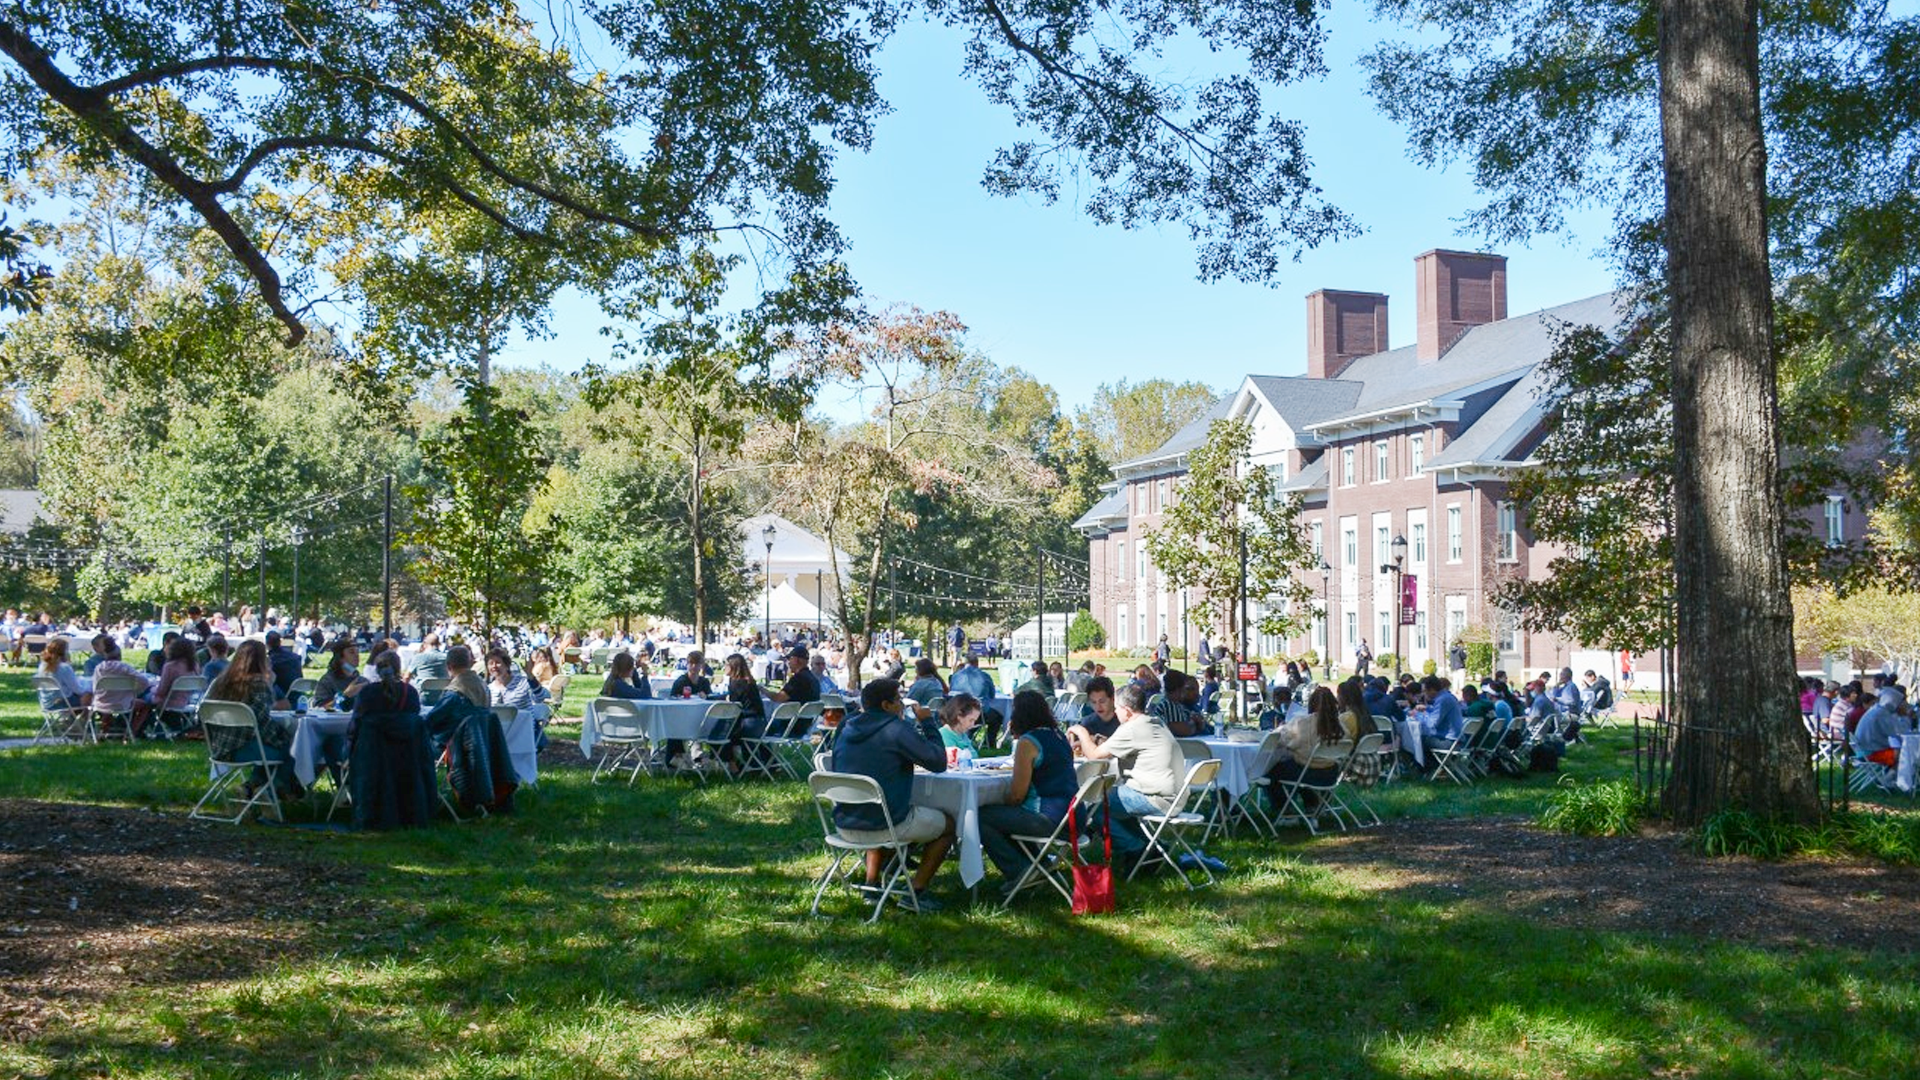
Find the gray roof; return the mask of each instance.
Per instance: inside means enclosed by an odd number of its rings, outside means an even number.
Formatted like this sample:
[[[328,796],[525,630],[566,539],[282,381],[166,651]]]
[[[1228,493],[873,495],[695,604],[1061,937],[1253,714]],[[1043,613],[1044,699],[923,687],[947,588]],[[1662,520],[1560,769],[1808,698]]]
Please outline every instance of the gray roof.
[[[1548,356],[1554,345],[1553,335],[1566,325],[1593,324],[1612,335],[1622,321],[1612,292],[1469,329],[1435,363],[1418,364],[1414,345],[1357,358],[1341,374],[1339,381],[1364,383],[1364,388],[1347,412],[1363,414],[1443,397],[1454,391],[1497,380],[1502,374],[1517,377]]]
[[[1539,406],[1540,394],[1546,386],[1546,379],[1536,366],[1505,390],[1502,396],[1472,424],[1461,431],[1445,449],[1425,464],[1426,469],[1446,468],[1471,463],[1505,461],[1520,442],[1539,426],[1544,412]]]
[[[1247,377],[1291,428],[1298,432],[1306,426],[1352,411],[1365,390],[1362,383],[1344,378],[1329,380],[1311,378],[1304,376],[1254,376]]]
[[[1286,493],[1318,490],[1326,488],[1329,472],[1328,455],[1324,454],[1313,462],[1305,466],[1299,473],[1284,484],[1280,485],[1279,490]]]
[[[0,532],[13,533],[26,533],[34,523],[38,515],[40,496],[36,489],[0,489]]]
[[[1086,511],[1071,527],[1076,530],[1100,529],[1108,521],[1114,519],[1124,519],[1127,514],[1127,500],[1125,488],[1119,488],[1110,492]]]
[[[1173,458],[1197,448],[1204,444],[1209,430],[1213,422],[1226,416],[1236,394],[1227,394],[1216,400],[1204,414],[1184,426],[1154,450],[1145,455],[1117,463],[1113,467],[1115,471],[1145,463]]]

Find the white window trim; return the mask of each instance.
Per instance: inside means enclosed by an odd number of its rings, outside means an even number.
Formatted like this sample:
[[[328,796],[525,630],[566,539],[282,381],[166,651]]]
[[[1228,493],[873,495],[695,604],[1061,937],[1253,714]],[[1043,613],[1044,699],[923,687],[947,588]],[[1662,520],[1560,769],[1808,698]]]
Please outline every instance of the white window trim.
[[[1355,448],[1350,446],[1341,449],[1340,465],[1341,487],[1350,487],[1355,486],[1357,478],[1357,469]]]
[[[1495,542],[1496,562],[1503,564],[1519,563],[1519,550],[1517,505],[1507,500],[1496,501],[1496,531]],[[1502,529],[1503,517],[1508,513],[1512,514],[1513,529]],[[1509,537],[1513,538],[1509,549],[1503,553],[1504,540]]]
[[[1461,504],[1454,503],[1447,506],[1447,563],[1456,564],[1462,563],[1464,552],[1464,513]],[[1461,527],[1457,530],[1453,527],[1457,521]],[[1459,542],[1455,542],[1457,537]]]
[[[1409,471],[1405,479],[1410,480],[1417,480],[1421,478],[1424,469],[1425,447],[1425,436],[1421,434],[1414,434],[1409,436]],[[1416,455],[1413,449],[1417,445],[1421,451]]]
[[[1391,460],[1392,456],[1390,440],[1383,440],[1373,441],[1374,460],[1373,477],[1371,482],[1376,484],[1391,482]],[[1386,466],[1385,471],[1386,475],[1382,475],[1382,464]]]

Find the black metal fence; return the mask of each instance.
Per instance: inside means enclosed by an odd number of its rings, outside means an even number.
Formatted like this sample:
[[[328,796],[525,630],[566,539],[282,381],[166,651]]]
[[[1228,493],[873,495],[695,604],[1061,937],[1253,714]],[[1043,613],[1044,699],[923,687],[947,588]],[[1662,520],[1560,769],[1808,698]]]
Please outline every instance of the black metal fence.
[[[1634,718],[1634,781],[1640,796],[1663,817],[1684,822],[1697,822],[1719,807],[1727,805],[1735,783],[1748,764],[1762,759],[1775,748],[1764,743],[1769,736],[1760,733],[1681,725],[1673,720],[1664,706],[1651,718]],[[1844,737],[1826,746],[1830,753],[1815,754],[1811,738],[1803,740],[1802,749],[1814,758],[1816,790],[1823,814],[1850,808],[1851,751]]]

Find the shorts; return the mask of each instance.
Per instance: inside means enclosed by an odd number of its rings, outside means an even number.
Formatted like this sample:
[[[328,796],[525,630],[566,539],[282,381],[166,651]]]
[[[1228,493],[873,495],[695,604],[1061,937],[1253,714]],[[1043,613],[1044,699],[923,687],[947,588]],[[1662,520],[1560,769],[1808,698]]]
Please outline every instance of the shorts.
[[[913,806],[908,816],[903,820],[896,822],[896,834],[899,840],[912,843],[927,843],[945,834],[949,826],[949,818],[942,811],[922,806]],[[841,829],[837,830],[842,837],[855,843],[866,844],[884,844],[890,840],[885,830]]]
[[[1897,749],[1890,748],[1867,755],[1867,760],[1892,768],[1897,767],[1899,754]]]

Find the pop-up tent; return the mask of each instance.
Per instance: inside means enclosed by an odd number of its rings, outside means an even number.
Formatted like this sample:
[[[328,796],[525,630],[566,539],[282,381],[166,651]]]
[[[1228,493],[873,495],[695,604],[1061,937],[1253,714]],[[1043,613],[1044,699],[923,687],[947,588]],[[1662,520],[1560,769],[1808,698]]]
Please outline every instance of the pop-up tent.
[[[760,601],[764,605],[769,581],[774,590],[775,624],[783,621],[777,610],[781,602],[779,592],[784,585],[797,599],[810,606],[806,616],[783,620],[790,622],[815,622],[817,611],[831,611],[839,590],[832,550],[824,540],[776,513],[752,516],[741,523],[741,549],[743,561],[756,575],[765,574]],[[842,579],[850,569],[850,556],[838,552],[838,573]],[[764,617],[756,611],[754,622]],[[771,551],[766,545],[771,537]]]

